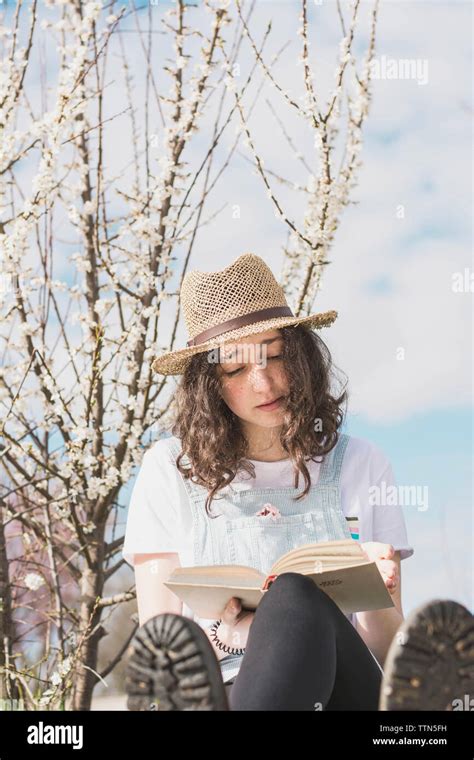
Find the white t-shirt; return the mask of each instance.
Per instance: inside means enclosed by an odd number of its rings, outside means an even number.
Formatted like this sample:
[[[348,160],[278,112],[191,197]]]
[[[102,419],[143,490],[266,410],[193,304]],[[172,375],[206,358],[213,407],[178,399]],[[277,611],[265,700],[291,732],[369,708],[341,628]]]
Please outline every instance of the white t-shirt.
[[[133,554],[177,552],[181,566],[193,565],[192,518],[188,496],[183,479],[176,467],[169,443],[177,438],[167,437],[156,441],[145,453],[131,495],[122,555],[129,564],[133,566]],[[408,543],[405,521],[401,505],[375,505],[371,487],[388,488],[395,484],[391,464],[381,449],[366,439],[350,436],[342,463],[340,484],[342,509],[349,521],[352,537],[360,542],[377,541],[393,544],[395,550],[400,550],[401,560],[410,557],[415,551]],[[255,466],[255,480],[246,472],[239,472],[232,483],[245,482],[249,488],[285,487],[294,485],[294,474],[291,460],[268,462],[250,460]],[[321,462],[308,461],[307,465],[313,485],[318,482]],[[196,617],[184,604],[182,613],[206,626],[207,622]],[[303,491],[304,480],[301,474],[296,494]]]

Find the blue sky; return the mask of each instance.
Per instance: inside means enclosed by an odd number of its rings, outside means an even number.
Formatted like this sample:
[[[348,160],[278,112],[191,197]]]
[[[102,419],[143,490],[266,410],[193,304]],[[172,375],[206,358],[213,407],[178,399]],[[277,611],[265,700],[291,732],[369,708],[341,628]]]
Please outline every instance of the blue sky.
[[[422,511],[413,506],[403,506],[409,541],[416,551],[413,556],[402,562],[402,579],[403,601],[405,614],[414,606],[434,597],[455,599],[472,609],[473,605],[472,461],[472,407],[466,406],[437,412],[430,410],[418,413],[396,423],[385,425],[370,423],[363,416],[355,418],[349,416],[345,430],[351,434],[370,439],[384,450],[391,461],[397,484],[414,484],[428,487],[428,510]]]

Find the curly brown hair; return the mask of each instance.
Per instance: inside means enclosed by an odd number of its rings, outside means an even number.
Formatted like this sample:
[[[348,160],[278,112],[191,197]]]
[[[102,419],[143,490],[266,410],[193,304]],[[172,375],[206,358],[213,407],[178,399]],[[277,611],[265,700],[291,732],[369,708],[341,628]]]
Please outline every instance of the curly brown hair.
[[[205,503],[206,512],[210,515],[210,504],[218,491],[231,483],[240,468],[255,476],[255,467],[248,459],[248,442],[239,423],[239,418],[229,408],[219,393],[221,381],[217,371],[217,363],[208,361],[208,351],[193,356],[186,367],[176,391],[171,433],[179,438],[182,450],[175,463],[183,477],[207,488],[209,493]],[[327,454],[336,446],[344,414],[340,406],[348,401],[347,378],[340,396],[332,395],[331,380],[338,379],[329,349],[317,333],[302,324],[278,329],[283,339],[282,359],[289,387],[284,416],[279,432],[281,446],[293,461],[295,474],[294,488],[298,487],[299,473],[304,474],[305,490],[293,500],[303,499],[309,491],[311,479],[304,460]],[[186,468],[181,462],[185,455],[189,458],[190,466]]]

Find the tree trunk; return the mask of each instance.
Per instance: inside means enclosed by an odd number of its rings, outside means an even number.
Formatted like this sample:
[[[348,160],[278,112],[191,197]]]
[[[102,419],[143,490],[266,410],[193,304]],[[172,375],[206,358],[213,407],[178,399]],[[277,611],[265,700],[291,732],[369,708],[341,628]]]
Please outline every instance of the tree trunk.
[[[5,671],[12,659],[12,635],[14,628],[12,618],[12,602],[5,534],[3,518],[4,510],[4,501],[0,499],[0,710],[8,710],[2,700],[18,700],[19,694],[17,682],[10,679]],[[11,710],[14,704],[10,703]]]
[[[80,624],[77,633],[77,643],[80,648],[78,670],[73,689],[72,710],[86,711],[90,710],[93,690],[98,680],[96,675],[98,659],[98,648],[100,640],[106,633],[105,629],[100,625],[100,621],[103,609],[97,607],[93,613],[97,597],[102,597],[104,584],[103,565],[101,554],[103,550],[103,543],[100,538],[98,542],[90,552],[92,569],[88,566],[84,571],[81,581],[81,591]],[[85,631],[87,632],[82,645],[80,643]]]

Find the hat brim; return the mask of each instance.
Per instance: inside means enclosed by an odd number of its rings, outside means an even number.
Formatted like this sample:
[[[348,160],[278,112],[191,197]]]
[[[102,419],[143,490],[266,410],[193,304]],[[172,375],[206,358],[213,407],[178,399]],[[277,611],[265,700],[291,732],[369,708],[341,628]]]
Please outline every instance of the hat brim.
[[[337,311],[332,310],[304,317],[281,317],[259,322],[227,332],[213,339],[199,345],[162,354],[154,359],[151,366],[152,371],[165,375],[176,375],[183,374],[190,359],[195,355],[239,339],[245,337],[272,329],[288,326],[295,326],[299,324],[307,325],[314,328],[318,328],[331,325],[337,317]]]

